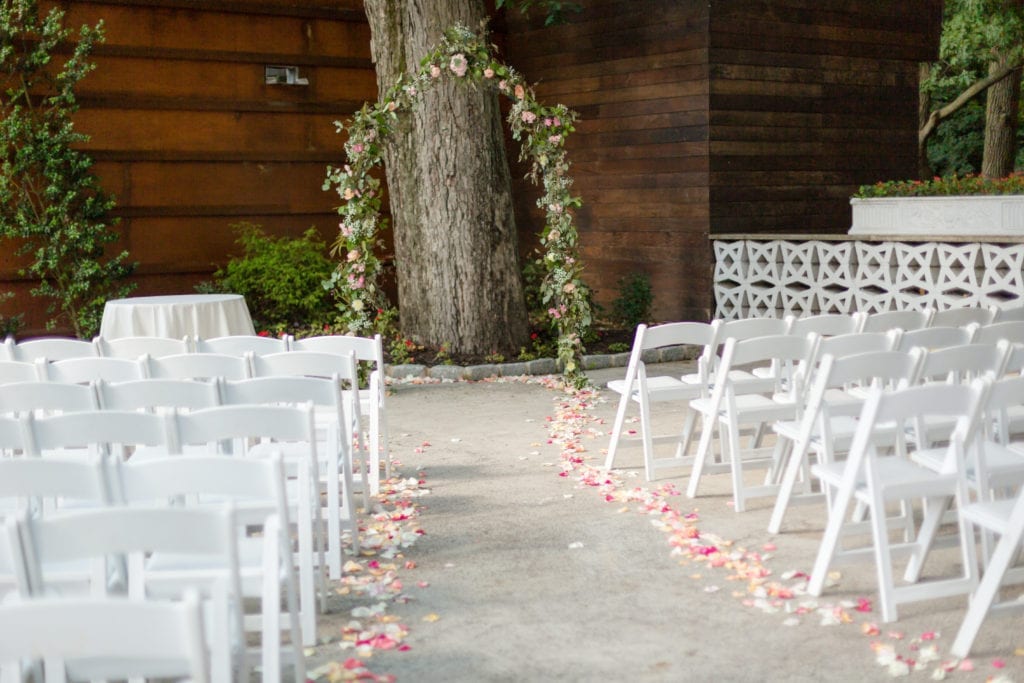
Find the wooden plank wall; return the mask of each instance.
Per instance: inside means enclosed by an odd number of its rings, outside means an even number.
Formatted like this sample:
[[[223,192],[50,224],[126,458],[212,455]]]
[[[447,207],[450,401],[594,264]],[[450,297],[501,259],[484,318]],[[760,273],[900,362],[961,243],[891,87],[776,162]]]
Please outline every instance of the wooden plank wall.
[[[569,25],[544,28],[542,18],[525,19],[517,12],[508,12],[508,61],[536,85],[539,100],[549,103],[561,102],[581,113],[576,132],[567,142],[576,191],[585,203],[577,215],[587,279],[599,303],[607,307],[616,296],[618,279],[633,273],[649,274],[655,293],[655,316],[660,319],[709,318],[712,276],[706,256],[709,214],[708,210],[707,3],[675,0],[581,0],[583,12],[569,15]],[[542,220],[535,206],[537,191],[522,180],[516,186],[518,224],[523,238],[522,253],[531,250]]]
[[[96,69],[82,82],[76,127],[92,137],[87,146],[104,187],[116,195],[125,245],[139,265],[137,294],[189,292],[235,249],[232,224],[243,221],[261,224],[271,233],[298,235],[314,224],[329,241],[334,235],[338,197],[321,189],[327,165],[340,161],[343,139],[336,134],[333,120],[345,118],[366,100],[376,98],[376,82],[369,56],[369,32],[359,0],[76,0],[63,2],[69,27],[104,20],[107,40],[95,50]],[[15,266],[8,257],[0,266],[0,290],[13,289],[19,296],[11,310],[28,310],[28,333],[41,329],[44,319],[38,302],[27,297],[28,283],[16,281]],[[264,75],[265,65],[297,66],[309,85],[267,85]]]
[[[735,0],[712,3],[710,30],[710,167],[711,232],[844,233],[852,223],[848,198],[862,183],[916,177],[918,62],[937,59],[942,3],[936,0],[909,3],[860,0]]]

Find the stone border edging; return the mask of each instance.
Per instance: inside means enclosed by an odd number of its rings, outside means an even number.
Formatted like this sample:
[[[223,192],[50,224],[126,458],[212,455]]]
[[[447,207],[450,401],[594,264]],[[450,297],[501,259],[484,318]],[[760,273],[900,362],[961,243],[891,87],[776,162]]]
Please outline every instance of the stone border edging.
[[[516,377],[526,375],[545,375],[558,373],[557,361],[551,357],[528,361],[461,366],[457,365],[438,365],[430,366],[419,364],[385,365],[386,376],[393,379],[428,378],[453,381],[464,380],[480,380],[492,377]],[[695,358],[695,348],[683,345],[648,350],[644,352],[643,359],[644,363],[670,362],[688,360]],[[628,366],[630,355],[628,351],[624,353],[584,355],[583,360],[583,370],[591,370]]]

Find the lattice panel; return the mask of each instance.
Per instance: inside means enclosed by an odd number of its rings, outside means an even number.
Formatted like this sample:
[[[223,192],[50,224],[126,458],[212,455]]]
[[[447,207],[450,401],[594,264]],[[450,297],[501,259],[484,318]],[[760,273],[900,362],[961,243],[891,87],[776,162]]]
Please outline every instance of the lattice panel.
[[[966,306],[1019,305],[1024,297],[1024,244],[1003,245],[984,243],[831,242],[810,240],[806,241],[714,241],[716,317],[727,319],[747,317],[779,317],[791,314],[803,316],[832,312],[904,310],[931,307],[941,310]]]

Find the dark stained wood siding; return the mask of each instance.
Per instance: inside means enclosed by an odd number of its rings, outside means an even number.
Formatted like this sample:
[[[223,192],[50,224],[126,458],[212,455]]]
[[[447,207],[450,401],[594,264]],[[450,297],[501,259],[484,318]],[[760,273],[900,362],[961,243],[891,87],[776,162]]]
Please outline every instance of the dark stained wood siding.
[[[576,214],[587,279],[598,303],[608,306],[617,295],[617,280],[634,272],[650,275],[655,294],[656,318],[708,318],[711,275],[705,253],[709,226],[708,195],[708,3],[673,0],[645,0],[641,1],[583,0],[581,14],[569,14],[569,25],[544,28],[540,20],[526,21],[516,12],[507,13],[509,62],[537,85],[537,97],[544,103],[564,103],[582,116],[567,144],[575,178],[574,190],[585,204]],[[517,218],[525,238],[539,231],[541,218],[535,206],[536,191],[521,182],[517,187]],[[532,248],[532,241],[524,240],[523,251]]]
[[[529,79],[539,81],[538,93],[543,100],[561,101],[583,114],[578,134],[568,143],[585,206],[578,214],[589,279],[601,304],[615,298],[617,278],[634,271],[650,274],[655,291],[656,319],[705,319],[710,315],[713,258],[707,234],[731,232],[845,232],[850,224],[848,197],[859,184],[914,175],[916,147],[917,62],[937,56],[941,3],[937,0],[901,4],[879,0],[634,0],[585,0],[569,26],[551,28],[508,14],[510,59]],[[536,232],[540,219],[527,196],[519,200],[520,221]]]
[[[844,233],[850,226],[849,198],[859,185],[880,180],[915,177],[916,161],[918,62],[936,59],[941,3],[933,1],[908,3],[859,0],[736,0],[711,3],[710,44],[711,174],[710,178],[711,232]]]
[[[81,84],[76,127],[92,137],[86,147],[105,188],[116,194],[124,244],[139,263],[137,294],[188,292],[236,249],[231,224],[245,221],[260,224],[275,234],[297,235],[314,225],[328,241],[334,237],[338,196],[321,190],[327,164],[339,162],[344,140],[335,133],[334,120],[344,119],[366,100],[376,98],[376,82],[369,56],[369,31],[359,0],[65,0],[68,27],[104,20],[107,41],[95,49],[96,69]],[[45,319],[38,303],[27,296],[28,282],[0,282],[0,286],[18,293],[17,310],[28,310],[29,331],[38,331]],[[297,66],[309,85],[267,85],[264,76],[265,65]],[[10,257],[0,261],[0,279],[17,278]]]

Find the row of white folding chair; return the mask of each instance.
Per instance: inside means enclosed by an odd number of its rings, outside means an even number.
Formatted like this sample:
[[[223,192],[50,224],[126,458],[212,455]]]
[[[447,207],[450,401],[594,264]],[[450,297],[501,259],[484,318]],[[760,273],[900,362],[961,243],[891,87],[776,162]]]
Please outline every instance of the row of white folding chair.
[[[970,593],[977,584],[978,572],[975,543],[965,519],[959,515],[959,574],[920,581],[920,570],[934,542],[936,528],[949,501],[954,500],[959,511],[971,503],[966,482],[969,446],[982,422],[981,418],[990,378],[980,378],[970,383],[932,383],[894,390],[872,387],[859,416],[847,460],[815,464],[810,470],[831,492],[827,524],[808,584],[808,593],[821,596],[828,572],[836,564],[866,557],[874,559],[880,597],[880,611],[883,621],[896,620],[899,603]],[[935,471],[913,460],[905,435],[922,417],[953,418],[942,422],[951,425],[942,445],[932,452],[941,464]],[[909,528],[903,542],[891,543],[889,510],[894,502],[902,506],[919,499],[924,503],[924,517],[918,534]],[[843,540],[851,526],[863,526],[848,514],[852,503],[867,508],[872,545],[853,548],[844,547]],[[897,586],[894,576],[894,559],[899,555],[911,557],[904,578],[911,583]]]
[[[352,461],[348,425],[359,422],[359,401],[354,397],[356,372],[353,359],[348,363],[346,400],[337,370],[341,365],[337,357],[309,352],[294,352],[261,358],[260,368],[271,376],[249,380],[208,382],[173,379],[149,379],[112,383],[100,381],[90,386],[45,382],[18,383],[0,392],[0,413],[33,412],[37,414],[89,410],[100,407],[107,410],[199,409],[222,405],[312,403],[322,418],[318,437],[321,462],[319,473],[327,492],[325,512],[329,528],[329,570],[332,578],[341,578],[341,524],[348,529],[354,548],[353,552],[358,553],[358,527],[352,496]],[[360,466],[364,495],[368,495],[367,468]],[[145,453],[153,446],[140,443],[136,451]],[[336,371],[326,377],[305,376],[306,373],[322,375],[332,370]]]
[[[73,671],[76,664],[88,661],[91,672],[98,678],[111,679],[151,678],[186,679],[195,683],[205,683],[210,680],[210,667],[205,645],[200,602],[198,596],[190,593],[181,602],[159,601],[137,601],[120,598],[47,598],[15,602],[0,606],[0,680],[7,682],[29,680],[23,662],[42,659],[47,663],[44,679],[49,682],[66,680],[65,666]]]
[[[39,418],[29,414],[22,418],[24,433],[22,444],[27,455],[45,457],[84,447],[119,460],[126,460],[129,454],[142,448],[152,457],[153,452],[179,453],[188,446],[204,446],[216,453],[227,440],[272,439],[280,443],[305,443],[304,455],[290,458],[289,490],[290,520],[297,526],[298,548],[295,559],[299,567],[300,589],[300,614],[307,639],[315,638],[316,596],[319,592],[322,610],[326,591],[323,574],[324,564],[322,521],[318,492],[316,439],[311,407],[247,406],[227,406],[167,415],[109,410],[70,413]]]
[[[127,592],[136,599],[199,587],[213,602],[214,624],[210,631],[217,680],[235,681],[248,664],[239,658],[244,653],[245,641],[241,607],[244,598],[260,598],[261,615],[254,626],[261,631],[262,660],[266,679],[276,681],[280,667],[280,622],[281,586],[285,587],[297,681],[303,668],[294,572],[284,531],[288,522],[281,457],[253,460],[215,456],[181,456],[104,467],[101,460],[20,458],[0,460],[1,496],[67,496],[93,503],[92,508],[63,507],[59,516],[35,514],[42,507],[23,508],[16,518],[8,518],[8,526],[14,530],[11,554],[20,558],[21,571],[15,573],[22,597],[90,591],[103,595],[109,590],[106,557],[133,555],[127,566]],[[215,496],[215,506],[166,509],[167,501],[191,501],[197,496]],[[245,536],[245,530],[259,529],[263,537]],[[222,508],[226,500],[236,507],[227,513]]]

